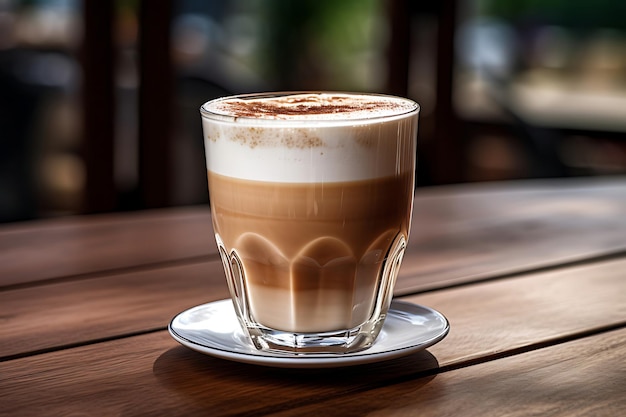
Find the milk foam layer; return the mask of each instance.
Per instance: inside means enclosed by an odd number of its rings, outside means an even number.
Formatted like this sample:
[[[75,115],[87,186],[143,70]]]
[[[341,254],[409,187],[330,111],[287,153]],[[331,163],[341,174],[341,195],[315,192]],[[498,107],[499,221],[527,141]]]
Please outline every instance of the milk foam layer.
[[[389,96],[333,94],[299,94],[259,99],[226,98],[206,103],[202,109],[208,170],[223,175],[242,179],[277,182],[326,182],[362,180],[397,175],[413,169],[411,156],[415,151],[413,139],[417,133],[416,113],[420,110],[417,104],[409,100]],[[411,140],[396,140],[407,136]]]

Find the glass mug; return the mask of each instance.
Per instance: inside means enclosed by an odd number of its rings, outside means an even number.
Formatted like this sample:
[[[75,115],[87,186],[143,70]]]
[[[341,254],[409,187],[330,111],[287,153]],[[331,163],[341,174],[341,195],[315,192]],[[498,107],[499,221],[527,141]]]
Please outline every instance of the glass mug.
[[[322,92],[285,92],[232,96],[209,101],[201,107],[212,218],[216,239],[236,314],[243,330],[257,349],[300,354],[349,353],[369,348],[379,334],[391,302],[395,283],[409,235],[414,191],[417,129],[419,106],[411,100],[386,95]]]

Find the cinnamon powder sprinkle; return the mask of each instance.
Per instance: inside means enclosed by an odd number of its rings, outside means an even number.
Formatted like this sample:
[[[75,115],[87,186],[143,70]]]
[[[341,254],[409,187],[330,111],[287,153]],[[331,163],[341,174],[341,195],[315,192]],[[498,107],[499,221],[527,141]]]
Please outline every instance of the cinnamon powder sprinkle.
[[[319,115],[323,119],[334,119],[333,115],[348,116],[352,118],[379,116],[391,114],[396,114],[412,110],[412,106],[405,101],[373,96],[374,98],[368,96],[350,95],[306,94],[260,99],[229,99],[212,103],[208,108],[213,112],[236,117],[274,119],[316,119]]]

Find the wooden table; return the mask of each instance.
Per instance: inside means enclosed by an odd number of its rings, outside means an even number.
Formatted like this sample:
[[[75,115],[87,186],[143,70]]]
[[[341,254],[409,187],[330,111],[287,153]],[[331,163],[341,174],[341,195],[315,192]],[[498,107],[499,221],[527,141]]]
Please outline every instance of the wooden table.
[[[199,207],[56,219],[0,226],[0,416],[270,415],[379,416],[397,415],[444,416],[528,416],[617,416],[626,413],[626,181],[622,178],[605,179],[534,181],[441,187],[417,190],[412,235],[397,287],[396,297],[437,309],[448,317],[452,329],[446,339],[422,352],[385,362],[337,369],[279,369],[236,363],[203,355],[175,343],[165,328],[173,316],[191,306],[228,297],[213,238],[208,208]]]

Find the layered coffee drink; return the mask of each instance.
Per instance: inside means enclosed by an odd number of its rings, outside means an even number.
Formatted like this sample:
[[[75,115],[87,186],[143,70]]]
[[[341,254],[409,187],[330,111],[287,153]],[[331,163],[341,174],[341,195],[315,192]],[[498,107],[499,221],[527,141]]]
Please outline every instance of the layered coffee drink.
[[[348,352],[368,347],[379,332],[390,304],[395,280],[409,233],[413,198],[418,106],[410,100],[380,95],[325,93],[286,93],[223,98],[207,103],[202,108],[211,210],[217,240],[235,307],[242,325],[258,348],[304,352]]]

